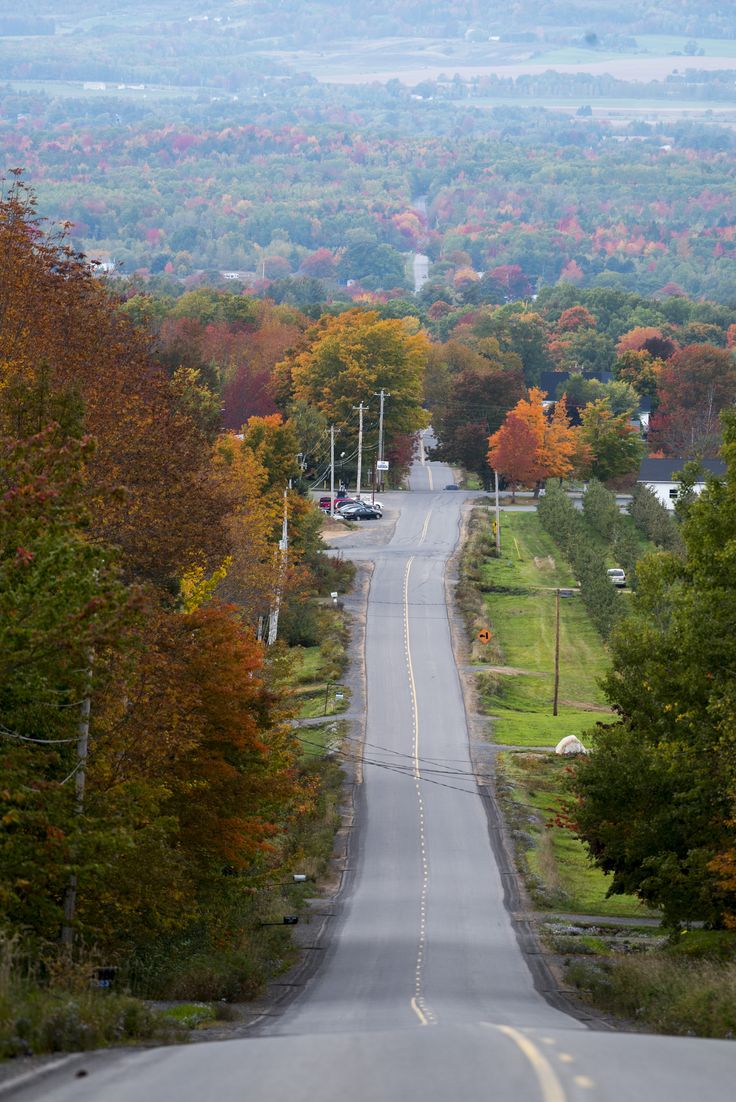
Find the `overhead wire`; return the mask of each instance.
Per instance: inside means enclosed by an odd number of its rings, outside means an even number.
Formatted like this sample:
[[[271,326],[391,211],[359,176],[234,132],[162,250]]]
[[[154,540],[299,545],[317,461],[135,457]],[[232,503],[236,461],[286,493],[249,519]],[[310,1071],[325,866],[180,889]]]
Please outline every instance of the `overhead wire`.
[[[433,769],[420,765],[421,779],[427,783],[461,792],[468,794],[483,794],[480,790],[475,773],[470,770]],[[415,778],[415,764],[413,759],[405,764],[401,763],[393,763],[361,755],[361,763],[411,778]],[[474,788],[465,788],[438,780],[439,776],[466,778],[473,781]],[[321,744],[297,735],[297,739],[303,745],[323,749]],[[350,755],[338,748],[335,753],[344,760],[350,760]],[[430,776],[426,774],[436,774],[437,776]]]

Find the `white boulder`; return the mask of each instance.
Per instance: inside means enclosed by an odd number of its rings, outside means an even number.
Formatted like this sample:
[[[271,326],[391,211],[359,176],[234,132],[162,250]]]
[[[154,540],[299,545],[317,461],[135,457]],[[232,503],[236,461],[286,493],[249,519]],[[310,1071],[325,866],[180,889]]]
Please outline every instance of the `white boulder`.
[[[587,750],[576,736],[570,735],[562,739],[555,748],[555,753],[559,755],[569,755],[588,754]]]

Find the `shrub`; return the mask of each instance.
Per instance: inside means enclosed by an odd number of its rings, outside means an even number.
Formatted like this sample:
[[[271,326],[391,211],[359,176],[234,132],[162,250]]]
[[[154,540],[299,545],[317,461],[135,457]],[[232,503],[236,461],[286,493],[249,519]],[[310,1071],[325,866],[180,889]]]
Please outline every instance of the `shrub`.
[[[567,979],[576,986],[587,991],[596,1005],[616,1014],[645,1023],[656,1032],[717,1038],[732,1037],[736,1031],[736,964],[708,961],[671,960],[663,953],[621,957],[609,962],[592,964],[577,961],[567,969]]]

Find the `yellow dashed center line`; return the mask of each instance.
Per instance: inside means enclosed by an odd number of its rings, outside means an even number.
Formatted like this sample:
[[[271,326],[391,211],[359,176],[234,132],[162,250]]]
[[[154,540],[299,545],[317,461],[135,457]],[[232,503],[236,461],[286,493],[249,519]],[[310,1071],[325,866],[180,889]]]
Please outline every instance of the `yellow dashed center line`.
[[[413,756],[413,773],[418,804],[420,845],[422,869],[419,936],[415,972],[415,990],[410,1004],[422,1025],[436,1024],[435,1015],[426,1005],[423,995],[423,971],[426,943],[426,916],[429,875],[424,824],[424,808],[421,787],[421,773],[419,759],[419,725],[416,689],[411,652],[409,626],[409,605],[408,596],[411,567],[414,560],[413,555],[407,562],[404,581],[404,641],[411,701],[413,728],[412,750]],[[430,515],[428,514],[425,523],[422,539],[426,533]]]

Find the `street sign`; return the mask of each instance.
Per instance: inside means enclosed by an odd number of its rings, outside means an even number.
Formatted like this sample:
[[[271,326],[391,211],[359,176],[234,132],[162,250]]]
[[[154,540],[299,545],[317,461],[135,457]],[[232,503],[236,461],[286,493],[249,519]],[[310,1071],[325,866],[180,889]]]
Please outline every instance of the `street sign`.
[[[389,471],[389,461],[385,460],[378,460],[376,463],[376,469],[379,471]]]
[[[492,633],[487,629],[482,629],[478,634],[478,638],[482,644],[488,644],[492,637]]]

